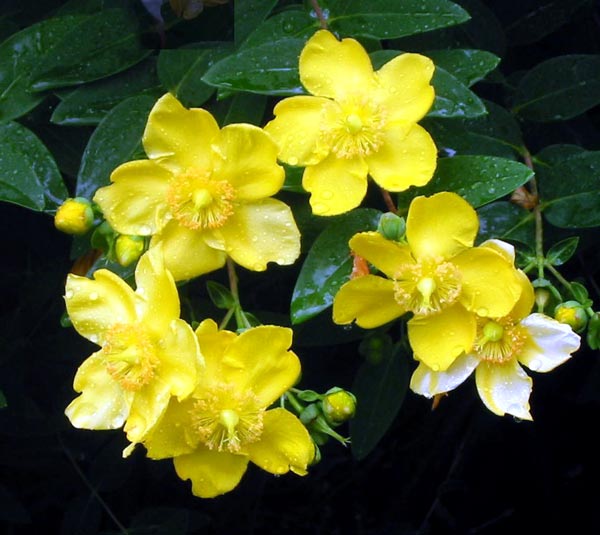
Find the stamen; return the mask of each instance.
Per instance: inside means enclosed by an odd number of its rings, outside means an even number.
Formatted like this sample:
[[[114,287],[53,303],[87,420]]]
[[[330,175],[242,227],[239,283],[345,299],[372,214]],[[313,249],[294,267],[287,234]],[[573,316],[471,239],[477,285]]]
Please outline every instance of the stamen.
[[[526,333],[524,329],[518,325],[514,325],[510,317],[500,319],[492,320],[481,318],[478,323],[478,334],[474,346],[474,352],[481,359],[489,362],[498,363],[503,363],[510,360],[520,353],[526,340]]]

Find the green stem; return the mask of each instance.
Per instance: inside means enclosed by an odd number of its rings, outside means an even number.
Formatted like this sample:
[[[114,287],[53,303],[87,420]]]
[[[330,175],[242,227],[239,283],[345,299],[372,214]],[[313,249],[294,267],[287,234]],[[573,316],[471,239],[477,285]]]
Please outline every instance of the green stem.
[[[288,402],[296,413],[300,415],[305,408],[297,399],[293,393],[289,390],[284,394],[284,395]]]
[[[311,3],[314,11],[320,24],[321,29],[326,29],[328,28],[327,21],[323,11],[318,2],[318,0],[311,0]]]
[[[548,263],[546,266],[547,268],[553,275],[569,292],[569,293],[573,294],[571,285],[552,265]]]
[[[233,307],[229,309],[221,322],[219,326],[219,330],[222,330],[226,328],[231,318],[235,312],[235,307]]]
[[[543,248],[543,224],[541,207],[538,200],[539,198],[539,194],[535,175],[529,182],[532,194],[536,200],[536,203],[533,210],[535,221],[535,245],[536,263],[538,271],[538,279],[544,279],[544,268],[545,262]],[[534,170],[533,160],[530,152],[524,146],[523,151],[523,156],[524,162],[530,169]]]
[[[398,214],[398,210],[389,192],[383,188],[380,188],[384,201],[388,210],[389,211],[394,214]]]
[[[239,329],[246,329],[251,327],[251,326],[244,314],[239,298],[238,281],[237,275],[235,271],[235,264],[228,256],[226,262],[231,294],[235,303],[231,310],[235,317],[238,330]],[[231,316],[230,311],[229,310],[226,316],[228,322]]]

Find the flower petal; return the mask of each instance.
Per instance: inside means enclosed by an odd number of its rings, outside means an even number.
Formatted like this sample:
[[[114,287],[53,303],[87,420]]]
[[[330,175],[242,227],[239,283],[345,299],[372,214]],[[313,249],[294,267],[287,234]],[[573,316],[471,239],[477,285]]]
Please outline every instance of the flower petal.
[[[515,359],[502,364],[483,362],[477,367],[475,374],[477,388],[481,399],[489,410],[500,416],[506,413],[525,420],[533,420],[529,410],[529,399],[532,388],[532,381],[523,370]]]
[[[221,382],[225,372],[223,371],[224,363],[224,355],[230,345],[237,337],[236,333],[225,330],[218,330],[216,323],[212,320],[205,320],[200,323],[195,332],[205,365],[198,377],[198,383],[197,390],[202,391],[209,389],[216,383]]]
[[[314,445],[308,432],[298,418],[283,408],[277,408],[264,413],[264,429],[259,442],[249,444],[247,448],[251,461],[263,469],[273,474],[283,474],[291,471],[299,475],[306,475],[308,464],[313,460],[315,451]]]
[[[454,193],[443,192],[427,197],[417,197],[411,203],[407,218],[407,240],[416,259],[441,257],[446,259],[450,258],[466,248],[472,247],[479,228],[478,217],[474,209],[461,197]]]
[[[315,165],[306,168],[303,175],[303,187],[312,194],[310,198],[310,204],[315,215],[337,215],[348,211],[359,206],[367,192],[367,181],[368,167],[364,160],[360,158],[348,159],[338,158],[334,155],[330,155],[326,159]]]
[[[258,127],[247,124],[231,124],[222,129],[219,141],[213,146],[213,150],[222,158],[219,162],[215,163],[214,176],[221,180],[225,180],[235,188],[237,200],[256,200],[274,195],[281,189],[285,176],[284,170],[277,162],[278,147],[268,134]]]
[[[440,372],[434,371],[425,364],[421,362],[411,377],[410,388],[416,393],[430,398],[435,395],[451,391],[464,382],[478,365],[480,361],[477,357],[471,354],[463,353],[452,363],[446,371]]]
[[[170,385],[156,378],[135,393],[124,429],[128,440],[133,443],[137,443],[142,441],[148,433],[156,424],[164,413],[168,405],[170,397]]]
[[[382,66],[376,73],[380,86],[386,91],[385,107],[391,121],[399,120],[417,122],[427,113],[434,101],[434,89],[430,84],[435,68],[433,62],[428,58],[418,54],[407,53],[399,55]]]
[[[275,118],[266,125],[264,129],[275,141],[279,147],[279,159],[288,164],[301,166],[314,165],[326,157],[329,152],[330,148],[324,141],[322,129],[323,118],[327,108],[335,106],[334,103],[325,98],[309,96],[297,96],[284,99],[277,104],[274,109]]]
[[[149,160],[140,160],[125,163],[115,169],[111,176],[112,184],[98,189],[93,199],[101,208],[105,217],[113,228],[123,234],[140,235],[147,236],[158,232],[164,225],[166,221],[165,216],[168,211],[166,197],[169,181],[172,176],[168,170]]]
[[[265,325],[252,328],[243,332],[229,344],[223,355],[221,380],[227,383],[235,384],[237,390],[241,392],[251,390],[257,397],[261,407],[267,407],[294,385],[300,375],[300,362],[295,353],[289,350],[292,343],[292,329],[282,327]]]
[[[546,372],[550,371],[570,358],[572,353],[580,348],[580,336],[572,331],[571,327],[542,314],[535,313],[530,315],[519,323],[528,331],[529,338],[517,359],[523,364],[533,371],[540,372]]]
[[[333,321],[338,324],[350,324],[354,319],[361,328],[374,328],[385,324],[403,315],[407,311],[399,305],[395,299],[393,281],[372,275],[365,275],[349,281],[342,286],[334,298],[333,307]]]
[[[514,306],[510,313],[511,318],[515,323],[526,317],[531,311],[535,302],[535,292],[532,283],[524,272],[520,270],[517,270],[517,275],[521,285],[521,294],[517,302]]]
[[[385,238],[379,232],[363,232],[353,236],[349,242],[350,248],[357,254],[365,259],[385,274],[389,278],[393,279],[401,266],[415,263],[408,246]]]
[[[219,135],[219,127],[212,115],[206,110],[198,108],[186,109],[172,94],[168,93],[157,101],[150,113],[143,137],[143,145],[149,158],[174,172],[182,171],[190,168],[211,169],[214,156],[211,149],[211,145]]]
[[[485,317],[500,318],[509,314],[517,302],[522,292],[523,286],[523,280],[513,265],[508,263],[503,256],[488,248],[478,247],[463,251],[452,259],[452,263],[458,267],[462,275],[462,291],[459,299],[465,308]]]
[[[116,429],[122,426],[129,415],[132,401],[132,393],[123,391],[120,385],[107,372],[102,356],[99,352],[92,355],[79,367],[74,380],[74,390],[82,393],[66,407],[65,413],[74,427],[85,429]]]
[[[237,455],[227,452],[214,451],[202,448],[190,454],[175,457],[174,464],[177,474],[183,480],[191,479],[192,485],[192,493],[196,496],[203,498],[211,498],[228,492],[235,488],[239,483],[247,468],[248,457],[243,455]]]
[[[332,33],[326,30],[319,30],[309,39],[301,53],[299,61],[300,80],[306,89],[314,95],[338,99],[342,99],[350,94],[355,94],[357,89],[366,94],[376,88],[375,77],[370,59],[362,45],[355,40],[350,38],[344,39],[340,42]]]
[[[413,125],[408,132],[406,123],[388,127],[383,130],[383,144],[378,150],[365,157],[370,174],[377,184],[388,191],[403,191],[412,186],[423,186],[431,180],[437,165],[437,149],[433,140],[427,131],[418,125]]]
[[[275,199],[268,198],[252,203],[237,205],[234,213],[220,230],[225,241],[226,252],[237,264],[254,271],[265,271],[268,262],[274,262],[280,265],[288,265],[293,264],[300,254],[300,234],[290,209],[285,203]]]
[[[165,266],[171,273],[176,281],[190,279],[215,270],[223,266],[226,260],[225,253],[208,246],[203,238],[203,232],[188,229],[172,221],[164,229],[160,234],[154,236],[150,244],[151,248],[160,243],[162,247],[165,261]]]
[[[476,322],[475,315],[465,310],[462,306],[456,304],[436,314],[425,316],[414,316],[408,323],[408,331],[409,341],[416,358],[435,371],[446,371],[461,353],[470,351],[474,342],[476,334]]]
[[[80,335],[99,345],[103,345],[105,333],[116,324],[130,324],[136,322],[136,302],[139,298],[134,293],[132,289],[120,277],[105,269],[100,269],[94,273],[94,280],[71,274],[67,277],[65,297],[67,312],[75,328]]]

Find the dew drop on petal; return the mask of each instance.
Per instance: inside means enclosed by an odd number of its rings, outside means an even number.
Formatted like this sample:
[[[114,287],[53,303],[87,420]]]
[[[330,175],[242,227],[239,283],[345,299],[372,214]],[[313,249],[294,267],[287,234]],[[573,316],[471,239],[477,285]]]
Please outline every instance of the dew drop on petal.
[[[139,227],[138,235],[147,235],[151,234],[152,230],[148,225],[143,225]]]
[[[489,310],[488,309],[484,307],[481,307],[477,309],[476,313],[480,316],[486,316],[489,314]]]
[[[333,195],[333,192],[326,190],[327,191],[323,191],[322,194],[323,199],[328,199],[326,200],[332,199]]]
[[[533,359],[529,364],[528,366],[531,370],[536,371],[538,371],[541,367],[542,364],[540,360],[536,359]]]
[[[92,334],[89,339],[90,339],[91,342],[96,343],[98,342],[98,336],[94,334]]]
[[[72,298],[74,294],[72,290],[67,290],[65,294],[66,299],[70,299]]]
[[[298,158],[296,157],[291,157],[288,159],[288,163],[293,166],[296,166],[298,163]]]
[[[96,292],[91,292],[89,295],[89,299],[93,301],[97,300],[98,298],[98,293]]]

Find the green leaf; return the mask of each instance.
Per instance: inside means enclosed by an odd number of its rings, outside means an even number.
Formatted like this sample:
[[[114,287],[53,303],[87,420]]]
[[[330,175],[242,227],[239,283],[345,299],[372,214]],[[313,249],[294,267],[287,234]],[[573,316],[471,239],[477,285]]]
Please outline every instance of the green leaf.
[[[260,24],[269,14],[277,3],[277,0],[236,0],[234,4],[235,36],[235,43],[239,44],[245,41],[247,38]]]
[[[142,135],[147,121],[148,115],[155,102],[154,98],[143,95],[129,98],[112,109],[100,123],[92,135],[84,152],[77,180],[76,195],[91,199],[98,188],[110,184],[110,175],[117,166],[131,159],[140,145]]]
[[[247,93],[238,93],[232,97],[229,109],[223,123],[224,125],[236,123],[248,123],[256,125],[261,125],[267,104],[267,97],[263,95]]]
[[[53,123],[61,125],[96,125],[104,118],[109,111],[126,98],[140,94],[158,97],[164,92],[161,88],[157,75],[155,60],[149,59],[122,73],[79,87],[67,95],[55,109],[51,117]]]
[[[0,121],[5,121],[22,116],[39,104],[44,98],[43,94],[33,92],[31,88],[30,74],[45,60],[44,55],[46,51],[60,41],[69,30],[87,17],[81,16],[67,16],[45,20],[33,25],[13,35],[0,45]]]
[[[348,244],[349,239],[357,232],[372,230],[376,229],[382,212],[372,209],[359,209],[333,218],[331,222],[316,239],[305,260],[297,280],[293,293],[291,305],[291,318],[293,324],[298,324],[311,318],[330,306],[333,302],[333,298],[343,283],[347,281],[351,273],[353,263]]]
[[[206,286],[210,299],[217,308],[227,310],[232,308],[237,304],[230,290],[223,285],[215,281],[207,281]]]
[[[483,206],[477,210],[480,224],[479,232],[477,241],[480,243],[489,239],[500,239],[520,242],[533,248],[535,245],[535,227],[534,214],[512,203],[505,201],[498,201]]]
[[[551,265],[558,266],[562,265],[570,259],[576,251],[579,243],[579,237],[573,236],[560,241],[552,246],[548,251],[546,255],[546,259]]]
[[[387,0],[331,0],[329,4],[329,13],[328,24],[331,29],[343,36],[355,36],[368,37],[376,39],[386,39],[397,38],[429,31],[458,24],[469,20],[469,14],[458,5],[445,0],[404,0],[400,2],[391,2]]]
[[[20,124],[13,122],[0,124],[0,200],[9,202],[38,211],[51,211],[57,208],[66,198],[68,194],[57,166],[51,154],[35,134]]]
[[[51,88],[68,86],[95,80],[120,72],[137,63],[149,54],[151,50],[143,46],[140,38],[137,18],[125,9],[107,9],[84,19],[78,24],[74,24],[70,30],[63,33],[62,38],[46,51],[43,61],[38,63],[33,70],[30,77],[33,82],[32,88],[37,91]]]
[[[304,91],[299,79],[298,60],[301,51],[305,43],[303,39],[286,38],[262,44],[256,47],[246,48],[215,63],[201,79],[214,87],[278,96],[302,94]]]
[[[351,446],[353,456],[359,460],[365,458],[375,447],[392,424],[401,407],[408,389],[409,379],[409,370],[408,361],[398,348],[389,351],[379,363],[375,364],[367,361],[359,368],[351,390],[356,397],[357,401],[355,417],[350,421]]]
[[[534,160],[536,168],[536,173],[542,176],[547,168],[558,164],[575,155],[582,154],[586,152],[584,148],[578,145],[564,144],[554,144],[546,147],[536,154]]]
[[[487,74],[495,69],[500,61],[499,57],[487,51],[470,49],[455,49],[453,50],[435,50],[426,52],[425,55],[432,59],[436,66],[440,67],[449,72],[462,83],[468,87],[483,79]]]
[[[472,48],[482,49],[490,51],[498,56],[503,57],[506,49],[506,39],[502,23],[498,19],[493,11],[480,0],[459,0],[461,5],[469,14],[471,18],[468,22],[453,29],[455,34],[459,38],[459,42],[467,44]]]
[[[442,191],[455,191],[476,208],[500,198],[510,193],[533,177],[533,171],[523,164],[502,158],[481,156],[457,156],[450,158],[442,158],[438,160],[438,166],[432,180],[425,186],[421,188],[412,187],[405,193],[399,194],[399,205],[407,206],[412,198],[418,195],[429,195]]]
[[[571,157],[552,167],[543,169],[539,176],[538,183],[544,216],[549,222],[558,227],[565,228],[584,228],[600,226],[600,183],[598,179],[600,172],[600,151],[588,151]]]
[[[298,6],[298,9],[290,9],[277,14],[265,21],[254,30],[243,44],[241,48],[250,48],[267,43],[287,38],[297,38],[306,39],[319,29],[319,25],[315,18],[311,17],[305,10]]]
[[[581,114],[600,103],[600,55],[566,55],[549,59],[536,66],[523,77],[517,87],[514,99],[514,112],[529,120],[544,122],[566,120]]]

